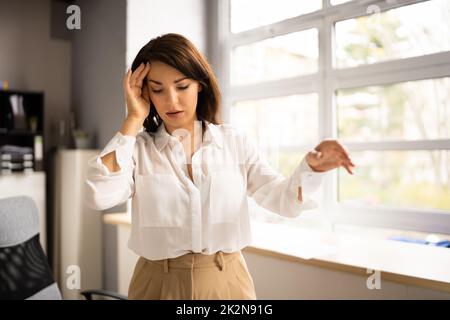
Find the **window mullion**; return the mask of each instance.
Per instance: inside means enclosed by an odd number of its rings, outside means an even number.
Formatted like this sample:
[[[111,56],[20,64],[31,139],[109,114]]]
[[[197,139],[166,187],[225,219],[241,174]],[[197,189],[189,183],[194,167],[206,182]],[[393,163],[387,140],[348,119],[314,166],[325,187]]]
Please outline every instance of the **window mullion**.
[[[318,74],[311,74],[313,75],[301,76],[287,79],[263,82],[254,84],[235,86],[230,88],[233,98],[233,102],[238,100],[259,99],[300,94],[305,94],[313,92],[317,92],[321,82],[321,79]]]
[[[319,30],[319,72],[321,79],[321,83],[319,91],[319,136],[321,140],[325,138],[332,138],[336,136],[336,119],[334,105],[334,95],[332,81],[330,77],[333,65],[333,25],[331,20],[327,18],[323,18],[321,22],[321,26]],[[334,172],[327,176],[324,185],[324,189],[322,203],[322,208],[324,213],[325,221],[331,228],[333,225],[331,216],[328,214],[337,202],[337,174]]]

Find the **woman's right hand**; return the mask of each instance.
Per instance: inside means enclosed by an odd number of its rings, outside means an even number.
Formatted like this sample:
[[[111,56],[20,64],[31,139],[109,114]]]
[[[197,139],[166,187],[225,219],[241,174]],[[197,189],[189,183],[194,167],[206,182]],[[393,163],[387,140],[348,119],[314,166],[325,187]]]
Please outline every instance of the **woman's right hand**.
[[[150,69],[150,63],[145,64],[144,66],[143,62],[133,73],[130,68],[124,78],[123,84],[126,103],[128,113],[127,114],[127,118],[131,118],[143,123],[149,114],[150,110],[150,100],[148,90],[148,88],[146,84],[143,85],[143,81],[146,77]]]

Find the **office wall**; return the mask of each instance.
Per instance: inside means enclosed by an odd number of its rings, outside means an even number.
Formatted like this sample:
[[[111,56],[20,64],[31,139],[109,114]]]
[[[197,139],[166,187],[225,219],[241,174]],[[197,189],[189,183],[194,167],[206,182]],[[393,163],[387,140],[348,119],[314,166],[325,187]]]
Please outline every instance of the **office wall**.
[[[74,3],[80,7],[81,13],[81,29],[73,32],[72,87],[72,102],[76,115],[78,126],[94,135],[94,147],[100,147],[105,145],[119,128],[125,113],[123,100],[122,81],[122,74],[125,69],[126,31],[126,0],[79,0]]]
[[[51,29],[59,26],[52,25],[52,8],[53,2],[49,0],[0,0],[0,81],[8,80],[10,89],[17,89],[31,91],[45,91],[45,149],[48,150],[57,143],[58,126],[59,120],[63,119],[68,116],[70,108],[71,88],[71,67],[72,47],[70,41],[52,36],[56,33]]]

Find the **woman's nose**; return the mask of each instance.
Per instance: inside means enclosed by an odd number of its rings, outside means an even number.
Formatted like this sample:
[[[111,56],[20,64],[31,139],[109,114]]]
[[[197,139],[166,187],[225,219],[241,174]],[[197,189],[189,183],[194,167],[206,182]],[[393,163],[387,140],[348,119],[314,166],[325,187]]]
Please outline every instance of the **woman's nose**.
[[[167,104],[172,105],[172,106],[177,104],[178,102],[178,94],[175,89],[169,89],[167,94],[166,99]]]

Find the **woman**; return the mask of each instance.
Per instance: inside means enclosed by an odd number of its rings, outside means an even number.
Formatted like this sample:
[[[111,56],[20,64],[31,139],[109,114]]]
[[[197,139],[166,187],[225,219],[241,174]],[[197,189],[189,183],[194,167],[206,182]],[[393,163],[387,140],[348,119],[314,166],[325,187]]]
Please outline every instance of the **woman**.
[[[286,179],[276,172],[259,156],[254,144],[232,126],[219,123],[220,95],[217,81],[208,63],[190,41],[178,34],[167,34],[153,39],[140,50],[123,81],[127,112],[121,128],[100,154],[89,162],[86,197],[88,205],[99,210],[107,209],[132,198],[132,230],[128,245],[139,257],[129,288],[129,299],[256,299],[255,287],[240,250],[251,243],[247,195],[252,197],[260,206],[284,216],[295,217],[305,210],[316,206],[307,196],[318,187],[323,172],[342,166],[351,172],[353,164],[343,146],[333,140],[323,141],[305,157],[290,178]]]

